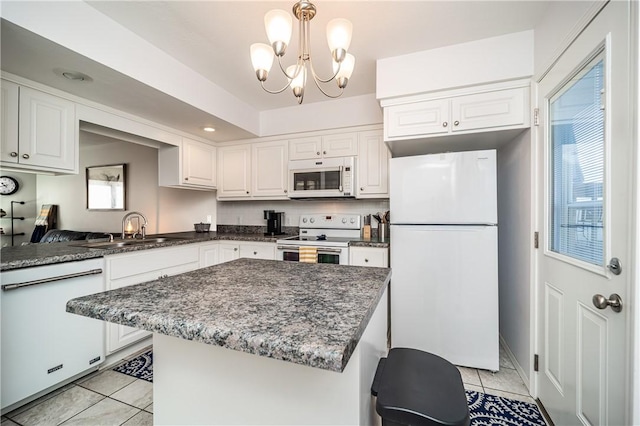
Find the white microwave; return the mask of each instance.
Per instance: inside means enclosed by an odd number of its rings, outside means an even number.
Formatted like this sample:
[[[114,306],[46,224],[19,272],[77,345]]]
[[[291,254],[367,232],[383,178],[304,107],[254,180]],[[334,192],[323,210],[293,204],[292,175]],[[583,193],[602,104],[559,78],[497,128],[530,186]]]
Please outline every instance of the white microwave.
[[[335,197],[344,198],[355,197],[356,180],[355,165],[355,157],[341,157],[335,158],[305,160],[293,160],[289,161],[289,187],[288,194],[289,198],[306,198]]]

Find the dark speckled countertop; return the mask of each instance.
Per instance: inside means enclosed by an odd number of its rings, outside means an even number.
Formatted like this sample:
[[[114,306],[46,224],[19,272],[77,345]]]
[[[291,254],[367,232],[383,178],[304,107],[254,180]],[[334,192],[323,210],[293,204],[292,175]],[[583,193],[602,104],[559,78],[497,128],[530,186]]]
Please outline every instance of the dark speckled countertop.
[[[84,241],[35,244],[1,248],[0,253],[0,271],[6,271],[16,269],[89,259],[108,255],[148,249],[219,240],[262,242],[274,242],[284,236],[266,236],[262,233],[240,232],[217,232],[197,233],[193,231],[189,232],[171,233],[154,235],[148,237],[166,236],[179,239],[158,243],[153,242],[131,246],[106,249],[102,248],[87,248],[77,246]],[[373,238],[369,240],[357,239],[350,242],[350,246],[389,247],[389,240],[381,241]]]
[[[239,259],[233,261],[166,278],[74,299],[67,303],[67,312],[143,329],[153,332],[333,371],[341,372],[347,364],[390,280],[391,270],[387,268],[377,268],[250,259]]]

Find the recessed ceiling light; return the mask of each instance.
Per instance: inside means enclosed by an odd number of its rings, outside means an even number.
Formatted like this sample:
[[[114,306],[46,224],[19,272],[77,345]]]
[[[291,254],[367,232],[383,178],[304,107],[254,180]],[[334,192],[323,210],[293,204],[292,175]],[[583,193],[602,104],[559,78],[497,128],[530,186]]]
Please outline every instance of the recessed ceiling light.
[[[74,82],[92,82],[93,80],[91,77],[83,73],[71,70],[61,69],[54,69],[54,72],[58,75]]]
[[[212,127],[204,127],[203,130],[207,132],[215,132],[216,129]]]

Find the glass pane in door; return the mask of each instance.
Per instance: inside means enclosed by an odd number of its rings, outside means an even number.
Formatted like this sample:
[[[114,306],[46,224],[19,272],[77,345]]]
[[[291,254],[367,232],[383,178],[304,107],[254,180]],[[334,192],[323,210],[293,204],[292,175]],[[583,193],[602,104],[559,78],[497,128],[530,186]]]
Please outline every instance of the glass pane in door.
[[[595,265],[603,265],[604,199],[605,161],[605,117],[603,104],[604,72],[604,57],[601,53],[576,73],[549,101],[549,160],[550,165],[549,212],[549,249],[554,252]]]

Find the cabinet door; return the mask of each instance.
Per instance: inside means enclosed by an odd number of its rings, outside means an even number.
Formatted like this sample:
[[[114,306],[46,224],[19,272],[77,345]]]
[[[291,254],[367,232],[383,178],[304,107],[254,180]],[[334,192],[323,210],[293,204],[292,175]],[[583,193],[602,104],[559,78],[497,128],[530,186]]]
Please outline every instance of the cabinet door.
[[[288,177],[288,160],[289,146],[288,141],[277,141],[275,142],[252,144],[252,196],[257,197],[268,197],[271,199],[287,199]]]
[[[528,88],[511,89],[463,96],[452,98],[452,132],[512,126],[521,126],[525,124],[525,114],[527,98]]]
[[[183,168],[183,183],[194,185],[199,185],[209,187],[216,187],[216,148],[210,145],[185,138],[183,138],[182,154]]]
[[[237,146],[222,147],[218,149],[218,189],[217,194],[218,198],[250,197],[251,152],[251,145],[239,145]]]
[[[382,131],[371,131],[359,133],[358,166],[357,170],[358,176],[356,198],[389,198],[388,172],[390,153],[385,143],[383,142]]]
[[[384,109],[384,125],[386,134],[386,138],[400,138],[408,136],[438,134],[448,133],[449,129],[449,99],[442,99],[440,100],[426,101],[399,105],[389,106]]]
[[[11,163],[18,163],[18,116],[19,86],[6,80],[2,80],[0,86],[1,93],[0,108],[1,121],[0,122],[0,143],[1,158],[2,162]]]
[[[350,260],[349,264],[352,266],[383,267],[388,267],[389,263],[388,248],[362,247],[350,247]]]
[[[158,279],[165,275],[173,275],[197,269],[199,265],[199,248],[195,245],[188,245],[184,246],[153,249],[107,257],[106,266],[107,271],[108,289],[114,289]],[[150,332],[118,324],[107,323],[107,353],[113,353],[150,335]]]
[[[358,133],[345,133],[343,134],[328,135],[322,137],[322,156],[326,158],[334,157],[355,156],[358,154]]]
[[[240,243],[240,257],[245,258],[251,258],[271,260],[275,260],[275,243]]]
[[[221,242],[219,246],[219,263],[222,263],[237,259],[240,257],[239,248],[239,243],[227,243]]]
[[[219,263],[219,243],[215,243],[200,245],[199,250],[200,260],[199,267],[202,268],[215,265]]]
[[[310,137],[295,139],[291,139],[289,142],[289,159],[292,160],[311,159],[320,158],[322,155],[322,137],[317,136],[315,137]]]
[[[20,87],[19,96],[19,153],[18,162],[25,165],[70,171],[77,170],[77,156],[78,138],[76,130],[75,109],[74,103],[42,92],[25,87]]]

